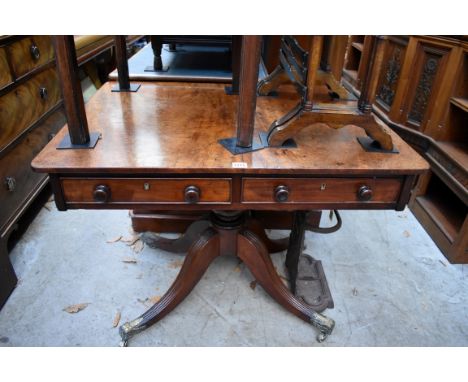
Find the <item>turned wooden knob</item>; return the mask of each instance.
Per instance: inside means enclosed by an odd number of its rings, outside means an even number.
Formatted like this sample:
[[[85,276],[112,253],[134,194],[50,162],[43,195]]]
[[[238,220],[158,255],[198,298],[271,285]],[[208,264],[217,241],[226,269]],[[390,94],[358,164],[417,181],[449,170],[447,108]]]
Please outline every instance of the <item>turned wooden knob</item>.
[[[357,194],[358,195],[358,199],[362,201],[367,201],[371,200],[373,193],[372,189],[369,187],[365,185],[364,185],[360,187]]]
[[[111,193],[110,189],[108,186],[104,185],[99,185],[94,188],[93,196],[95,201],[103,203],[106,202],[110,199]]]
[[[289,190],[287,186],[281,185],[277,187],[276,188],[274,193],[275,199],[278,202],[285,202],[288,200],[289,194]]]
[[[192,204],[197,203],[200,199],[200,190],[198,187],[194,186],[189,186],[185,188],[184,197],[186,202]]]

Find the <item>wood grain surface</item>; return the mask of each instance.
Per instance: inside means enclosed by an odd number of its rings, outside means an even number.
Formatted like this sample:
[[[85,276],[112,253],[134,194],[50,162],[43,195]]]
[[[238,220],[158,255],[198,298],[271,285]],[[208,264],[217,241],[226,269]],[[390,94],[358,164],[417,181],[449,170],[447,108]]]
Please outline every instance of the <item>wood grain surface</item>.
[[[0,48],[0,88],[2,88],[7,85],[11,83],[13,80],[10,71],[7,59],[7,55],[4,47]]]
[[[110,89],[115,83],[109,82],[101,88],[86,106],[89,130],[102,133],[102,138],[93,150],[56,150],[57,146],[67,131],[63,129],[34,160],[32,164],[37,171],[55,173],[75,173],[79,172],[96,173],[168,173],[181,174],[185,173],[292,174],[362,174],[368,176],[372,174],[418,174],[429,168],[425,161],[392,131],[392,138],[400,154],[369,153],[363,150],[355,137],[364,135],[361,128],[350,126],[337,131],[321,124],[305,130],[297,137],[298,149],[271,148],[235,156],[231,154],[218,143],[219,139],[236,135],[237,96],[226,96],[222,84],[165,83],[144,83],[138,93],[111,93]],[[274,120],[283,115],[296,104],[297,99],[288,95],[275,98],[258,97],[254,139],[258,139],[258,132],[265,131]],[[243,162],[246,168],[233,167],[234,162]]]
[[[95,188],[100,185],[106,185],[110,190],[110,196],[109,203],[136,203],[140,202],[159,203],[187,203],[184,198],[184,192],[187,187],[192,186],[196,186],[200,191],[200,201],[197,203],[228,203],[231,199],[231,183],[230,179],[202,179],[198,178],[180,179],[72,179],[62,179],[62,187],[64,191],[65,198],[67,202],[78,202],[91,203],[95,202],[93,195]]]
[[[44,71],[36,75],[29,80],[12,91],[0,97],[0,151],[2,150],[33,123],[57,104],[60,100],[60,92],[57,75],[55,69],[51,68]],[[46,97],[41,97],[40,90],[42,88],[46,89],[47,93]]]
[[[49,139],[49,134],[57,132],[59,126],[65,122],[65,117],[63,111],[59,110],[46,119],[43,123],[32,131],[24,138],[10,151],[5,156],[0,159],[0,228],[14,216],[18,209],[20,209],[25,201],[36,191],[36,187],[44,180],[45,175],[32,171],[30,164],[31,161],[45,145]],[[15,187],[13,191],[9,191],[4,183],[6,177],[13,177],[15,181]]]
[[[368,186],[373,190],[372,202],[395,202],[398,198],[403,180],[399,178],[391,179],[355,178],[345,178],[338,179],[330,178],[312,178],[308,179],[300,178],[276,178],[272,179],[254,178],[243,179],[243,184],[242,201],[250,203],[277,203],[274,196],[275,189],[280,186],[284,186],[288,188],[289,192],[289,197],[284,203],[303,203],[332,202],[338,200],[342,202],[359,202],[358,191],[361,186]]]
[[[23,76],[35,68],[45,64],[52,60],[54,57],[54,50],[52,45],[50,36],[30,36],[32,37],[25,38],[8,46],[9,54],[11,62],[11,69],[16,79],[17,78]],[[36,60],[31,53],[31,47],[37,46],[39,54]]]

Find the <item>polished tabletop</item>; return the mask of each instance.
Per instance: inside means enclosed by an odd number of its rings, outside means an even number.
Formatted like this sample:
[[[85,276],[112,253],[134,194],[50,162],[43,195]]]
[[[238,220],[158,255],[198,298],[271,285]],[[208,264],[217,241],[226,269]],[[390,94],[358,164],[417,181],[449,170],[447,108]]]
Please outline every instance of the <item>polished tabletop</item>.
[[[363,130],[355,126],[348,126],[337,130],[318,124],[302,131],[296,139],[298,148],[268,148],[246,154],[233,155],[218,143],[219,139],[236,136],[236,117],[238,96],[225,95],[223,85],[204,83],[143,83],[137,93],[123,93],[110,92],[114,82],[108,82],[93,96],[86,106],[87,119],[90,132],[99,132],[103,135],[94,149],[57,150],[57,146],[67,132],[66,125],[31,164],[37,171],[52,173],[104,173],[181,174],[191,173],[306,174],[324,174],[345,175],[352,174],[407,175],[420,173],[428,169],[427,163],[394,132],[390,132],[399,154],[370,153],[363,150],[356,138],[365,135]],[[258,97],[257,102],[254,137],[258,140],[258,132],[267,131],[272,122],[283,115],[298,102],[298,98],[286,93],[277,97]]]

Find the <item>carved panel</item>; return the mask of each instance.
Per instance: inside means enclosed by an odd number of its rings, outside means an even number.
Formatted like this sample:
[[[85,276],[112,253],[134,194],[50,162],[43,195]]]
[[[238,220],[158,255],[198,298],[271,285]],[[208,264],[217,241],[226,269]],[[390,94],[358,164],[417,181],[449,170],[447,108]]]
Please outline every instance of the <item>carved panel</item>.
[[[434,80],[436,76],[441,57],[433,54],[427,54],[425,59],[419,80],[408,117],[411,121],[419,124],[422,122],[429,100]]]
[[[394,43],[389,43],[387,58],[380,81],[377,97],[380,102],[384,104],[388,109],[392,106],[403,61],[405,53],[405,47]]]

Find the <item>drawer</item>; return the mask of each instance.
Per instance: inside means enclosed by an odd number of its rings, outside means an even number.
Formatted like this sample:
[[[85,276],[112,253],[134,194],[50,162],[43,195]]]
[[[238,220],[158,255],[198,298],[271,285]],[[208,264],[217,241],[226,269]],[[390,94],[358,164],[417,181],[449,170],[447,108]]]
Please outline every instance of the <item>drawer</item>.
[[[44,123],[25,135],[17,145],[5,155],[0,158],[0,227],[4,226],[6,222],[12,219],[35,192],[37,188],[45,179],[47,175],[34,172],[31,168],[31,161],[42,149],[50,139],[50,134],[56,133],[64,124],[66,120],[63,112],[57,111],[45,120]]]
[[[34,69],[51,61],[54,57],[54,51],[52,41],[50,36],[32,36],[13,43],[7,47],[10,59],[11,68],[16,78],[23,76]]]
[[[6,52],[5,48],[0,48],[0,89],[13,82],[13,81],[8,64]]]
[[[32,124],[60,101],[60,92],[57,74],[53,67],[36,75],[22,85],[20,85],[10,92],[0,97],[0,151]]]
[[[242,203],[283,203],[287,204],[302,203],[346,203],[367,202],[392,203],[397,202],[402,184],[402,178],[280,178],[268,179],[262,178],[244,178],[242,184]]]
[[[155,203],[196,204],[231,203],[231,180],[226,178],[216,179],[188,178],[179,179],[169,178],[141,178],[87,179],[63,178],[61,182],[66,203],[91,203],[98,204]]]

